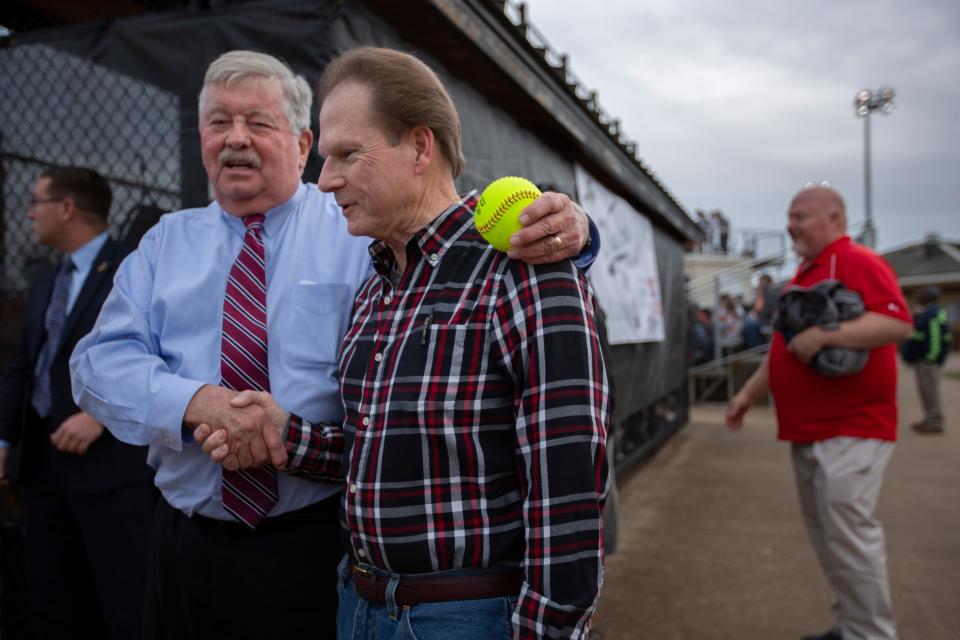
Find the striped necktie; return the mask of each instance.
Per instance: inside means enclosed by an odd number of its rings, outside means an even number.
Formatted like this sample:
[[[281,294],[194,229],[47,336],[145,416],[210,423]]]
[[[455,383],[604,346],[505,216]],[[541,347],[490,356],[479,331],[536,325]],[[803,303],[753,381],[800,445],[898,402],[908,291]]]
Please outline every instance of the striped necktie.
[[[76,266],[69,256],[64,259],[56,275],[44,322],[46,338],[39,357],[31,402],[39,417],[48,417],[52,404],[50,370],[60,344],[61,335],[67,312],[71,282]]]
[[[221,378],[223,386],[240,391],[251,389],[269,391],[267,348],[267,320],[264,248],[262,238],[264,215],[256,214],[243,218],[246,229],[242,248],[230,271],[224,302],[221,353]],[[257,468],[235,471],[223,470],[222,501],[224,508],[235,517],[252,529],[259,524],[278,501],[277,472],[271,465]]]

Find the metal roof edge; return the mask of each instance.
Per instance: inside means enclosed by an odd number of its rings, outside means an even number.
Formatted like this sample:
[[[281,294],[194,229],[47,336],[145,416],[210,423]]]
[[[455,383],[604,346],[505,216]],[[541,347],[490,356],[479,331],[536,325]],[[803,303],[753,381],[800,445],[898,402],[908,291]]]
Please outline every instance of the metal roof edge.
[[[885,257],[891,254],[916,247],[921,247],[926,244],[927,240],[924,238],[908,241],[900,243],[882,251],[880,255]],[[947,245],[952,246],[960,244],[960,242],[942,238],[938,238],[937,244],[942,248],[943,245]]]
[[[942,284],[955,283],[960,283],[960,271],[956,272],[899,277],[898,281],[901,287]]]
[[[534,101],[575,141],[580,153],[607,172],[607,180],[611,179],[625,192],[642,205],[641,211],[655,214],[677,233],[688,239],[700,239],[702,232],[679,202],[636,156],[636,143],[622,141],[617,120],[605,124],[601,119],[602,111],[598,108],[591,110],[587,105],[592,101],[596,107],[595,91],[586,99],[577,94],[577,84],[571,85],[568,81],[566,68],[551,65],[547,58],[548,50],[534,46],[527,38],[528,24],[513,24],[505,12],[506,2],[502,0],[426,0],[436,9]]]
[[[957,249],[954,244],[947,241],[943,241],[941,240],[938,244],[939,248],[948,256],[960,265],[960,250]]]

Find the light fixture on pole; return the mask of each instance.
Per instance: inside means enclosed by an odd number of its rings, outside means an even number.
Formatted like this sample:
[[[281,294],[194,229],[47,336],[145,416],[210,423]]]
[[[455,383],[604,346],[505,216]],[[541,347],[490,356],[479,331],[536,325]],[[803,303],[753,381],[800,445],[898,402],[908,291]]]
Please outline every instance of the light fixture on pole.
[[[868,89],[864,89],[858,92],[854,101],[857,116],[862,118],[864,122],[864,187],[865,219],[862,234],[862,243],[872,248],[876,246],[876,229],[874,225],[872,214],[870,126],[870,114],[877,110],[886,115],[892,112],[894,107],[895,90],[889,87],[883,87],[875,92]]]

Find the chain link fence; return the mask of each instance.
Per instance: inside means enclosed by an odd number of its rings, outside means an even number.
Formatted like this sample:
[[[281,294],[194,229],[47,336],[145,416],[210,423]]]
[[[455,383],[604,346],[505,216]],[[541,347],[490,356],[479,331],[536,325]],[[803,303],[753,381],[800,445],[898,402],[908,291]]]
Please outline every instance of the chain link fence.
[[[0,54],[0,125],[0,156],[3,177],[2,192],[3,224],[0,287],[4,292],[20,292],[28,285],[29,266],[34,260],[50,258],[51,252],[34,244],[26,214],[33,186],[42,171],[53,166],[80,165],[96,170],[109,180],[115,196],[109,222],[114,236],[122,239],[143,205],[152,205],[169,211],[180,207],[180,106],[175,95],[48,46],[35,44],[5,49]]]
[[[44,44],[32,44],[0,48],[0,175],[0,369],[6,369],[18,347],[26,291],[38,270],[55,258],[53,250],[35,244],[27,214],[34,184],[44,170],[57,166],[77,165],[92,168],[109,180],[114,195],[109,225],[114,238],[133,241],[142,233],[145,221],[152,221],[160,211],[176,210],[181,206],[180,101],[176,95]],[[25,577],[20,497],[14,489],[2,489],[0,495],[0,638],[29,638],[26,626]]]

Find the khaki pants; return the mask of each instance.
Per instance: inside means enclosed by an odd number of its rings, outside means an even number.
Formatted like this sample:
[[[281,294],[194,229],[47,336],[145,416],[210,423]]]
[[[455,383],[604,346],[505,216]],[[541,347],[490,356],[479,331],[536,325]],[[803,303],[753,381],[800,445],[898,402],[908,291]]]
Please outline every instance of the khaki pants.
[[[924,423],[929,427],[943,429],[944,421],[940,390],[941,372],[942,366],[935,363],[920,362],[914,365],[918,389],[924,410]]]
[[[873,515],[879,494],[883,473],[893,449],[893,442],[847,437],[837,437],[811,444],[794,444],[791,450],[801,508],[808,533],[835,599],[833,607],[836,629],[840,631],[844,640],[894,640],[896,636],[887,572],[884,532],[880,523]]]

